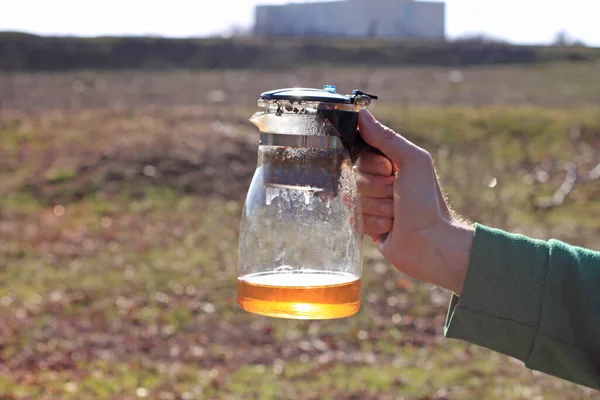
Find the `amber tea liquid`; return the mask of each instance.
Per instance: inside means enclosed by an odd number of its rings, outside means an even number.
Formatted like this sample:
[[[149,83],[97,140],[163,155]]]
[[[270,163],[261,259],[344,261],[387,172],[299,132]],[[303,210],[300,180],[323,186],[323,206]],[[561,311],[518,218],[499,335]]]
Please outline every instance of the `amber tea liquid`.
[[[275,272],[251,274],[237,279],[237,302],[245,310],[249,312],[274,317],[298,319],[329,319],[346,317],[355,314],[360,308],[361,281],[357,276],[350,274],[321,271],[312,272],[297,272],[279,273]]]

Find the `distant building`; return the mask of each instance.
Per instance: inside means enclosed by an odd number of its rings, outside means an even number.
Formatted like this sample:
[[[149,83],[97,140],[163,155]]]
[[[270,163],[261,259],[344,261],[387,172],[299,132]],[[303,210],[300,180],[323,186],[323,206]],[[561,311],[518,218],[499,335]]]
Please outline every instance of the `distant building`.
[[[281,5],[258,5],[255,11],[255,34],[262,35],[308,36],[362,38],[413,38],[431,40],[445,40],[445,4],[441,2],[406,0],[346,0],[315,3],[300,3]]]

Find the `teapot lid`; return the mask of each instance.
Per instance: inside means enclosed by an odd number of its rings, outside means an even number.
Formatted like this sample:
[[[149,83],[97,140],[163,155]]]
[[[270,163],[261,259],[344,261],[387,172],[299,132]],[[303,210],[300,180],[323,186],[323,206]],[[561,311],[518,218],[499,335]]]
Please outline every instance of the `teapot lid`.
[[[358,90],[353,90],[352,95],[344,95],[337,93],[336,86],[332,85],[325,85],[323,89],[305,88],[287,88],[268,91],[261,94],[261,100],[271,100],[296,101],[300,102],[304,101],[343,104],[353,104],[356,97],[359,96],[366,96],[372,99],[377,99],[377,96],[367,94]]]

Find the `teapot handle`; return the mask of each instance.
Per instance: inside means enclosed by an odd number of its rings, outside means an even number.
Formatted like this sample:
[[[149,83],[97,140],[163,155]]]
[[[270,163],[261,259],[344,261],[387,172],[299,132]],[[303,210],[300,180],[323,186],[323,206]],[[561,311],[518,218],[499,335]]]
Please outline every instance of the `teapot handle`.
[[[354,145],[351,150],[351,157],[354,163],[356,163],[359,157],[366,151],[371,151],[377,154],[382,156],[387,157],[382,151],[366,143],[366,142],[362,137],[358,131],[357,131]]]

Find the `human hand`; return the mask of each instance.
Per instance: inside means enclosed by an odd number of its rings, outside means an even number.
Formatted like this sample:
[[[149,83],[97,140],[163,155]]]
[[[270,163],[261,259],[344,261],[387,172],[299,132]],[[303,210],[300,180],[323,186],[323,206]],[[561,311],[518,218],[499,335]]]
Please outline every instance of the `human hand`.
[[[356,168],[356,177],[363,212],[364,232],[370,236],[384,257],[398,269],[413,278],[429,282],[460,294],[466,274],[474,235],[472,227],[456,216],[449,207],[441,191],[431,154],[378,122],[368,110],[361,110],[359,124],[361,135],[368,144],[382,151],[388,158],[383,157],[372,152],[366,152],[359,158]]]

